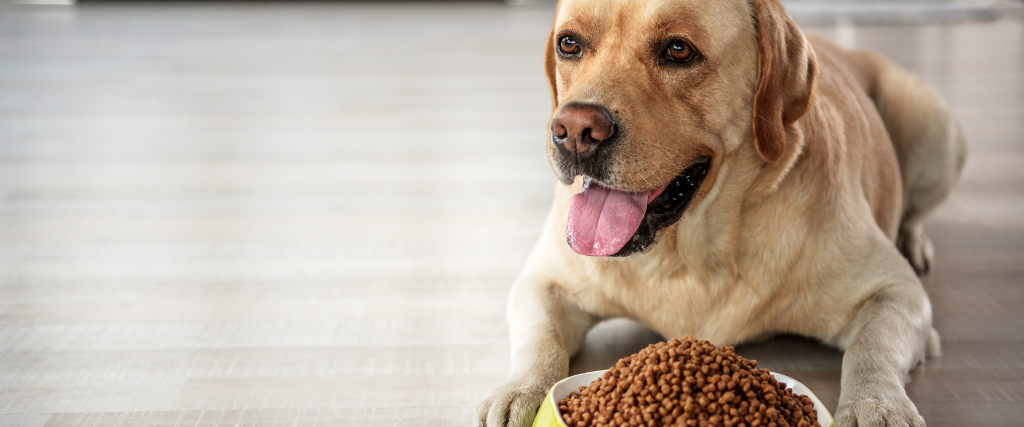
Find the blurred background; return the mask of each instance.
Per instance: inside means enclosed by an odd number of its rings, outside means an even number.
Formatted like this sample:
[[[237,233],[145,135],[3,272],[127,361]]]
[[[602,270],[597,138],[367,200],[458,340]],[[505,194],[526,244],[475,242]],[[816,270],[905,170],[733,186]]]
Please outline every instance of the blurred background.
[[[504,307],[507,292],[538,234],[556,185],[543,154],[550,107],[541,54],[552,20],[553,5],[543,1],[481,2],[172,2],[0,0],[0,427],[137,426],[469,426],[475,405],[505,379],[510,361]],[[927,284],[946,353],[913,372],[908,391],[930,426],[1020,425],[1024,398],[1024,78],[1024,22],[1020,1],[867,1],[792,0],[784,3],[803,28],[849,46],[874,49],[925,78],[946,98],[965,130],[972,151],[960,186],[927,224],[938,255]],[[834,411],[838,400],[841,353],[810,341],[782,336],[768,342],[740,347],[738,352],[804,382]],[[612,320],[596,327],[572,366],[573,373],[600,369],[660,338],[632,321]]]

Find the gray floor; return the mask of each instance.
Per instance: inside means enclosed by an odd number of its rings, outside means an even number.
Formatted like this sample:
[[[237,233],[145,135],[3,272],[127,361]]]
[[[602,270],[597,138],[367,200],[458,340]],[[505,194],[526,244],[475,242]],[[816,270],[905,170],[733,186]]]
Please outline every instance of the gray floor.
[[[469,425],[473,407],[508,373],[507,332],[503,312],[506,293],[537,234],[555,184],[543,155],[544,129],[550,107],[539,54],[552,17],[549,8],[482,4],[294,3],[83,4],[74,8],[0,5],[0,426],[414,426]],[[937,264],[928,284],[946,354],[915,371],[908,391],[931,426],[1020,425],[1024,398],[1024,111],[1024,25],[1005,21],[938,26],[804,27],[844,43],[878,50],[918,73],[944,94],[964,126],[973,150],[961,186],[927,225],[937,248]],[[740,348],[740,353],[807,383],[834,410],[838,396],[840,353],[807,341],[787,337]],[[597,328],[572,367],[577,372],[600,368],[658,338],[629,321],[614,321]]]

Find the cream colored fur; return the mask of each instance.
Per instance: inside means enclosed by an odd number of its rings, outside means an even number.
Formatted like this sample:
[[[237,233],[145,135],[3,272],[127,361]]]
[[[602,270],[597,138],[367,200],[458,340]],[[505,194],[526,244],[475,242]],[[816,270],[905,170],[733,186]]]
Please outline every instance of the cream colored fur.
[[[622,258],[592,258],[575,254],[565,242],[569,198],[580,190],[580,178],[572,186],[559,185],[543,231],[509,297],[508,310],[513,359],[510,377],[479,406],[476,423],[491,427],[528,426],[549,386],[568,375],[569,359],[582,345],[587,330],[603,318],[634,318],[667,338],[691,335],[718,345],[733,345],[781,332],[811,337],[844,350],[840,404],[835,416],[840,426],[925,425],[903,388],[906,373],[926,356],[939,353],[930,304],[915,271],[925,272],[931,261],[931,245],[921,228],[923,217],[945,198],[957,179],[967,153],[961,133],[940,98],[922,82],[876,54],[843,49],[818,38],[804,39],[797,29],[788,41],[805,48],[802,58],[816,77],[806,113],[784,127],[782,156],[773,162],[758,151],[751,127],[756,115],[754,101],[759,75],[758,27],[753,16],[766,20],[768,11],[784,18],[779,25],[792,25],[779,5],[772,0],[715,2],[696,0],[565,0],[559,5],[547,53],[555,110],[570,100],[608,106],[631,132],[609,185],[629,191],[648,191],[669,181],[698,156],[711,155],[713,165],[700,191],[679,222],[663,230],[649,251]],[[667,35],[688,37],[706,57],[701,69],[665,69],[645,63],[643,53],[650,41]],[[551,46],[566,28],[586,36],[592,50],[585,50],[583,60],[569,64],[554,58]]]

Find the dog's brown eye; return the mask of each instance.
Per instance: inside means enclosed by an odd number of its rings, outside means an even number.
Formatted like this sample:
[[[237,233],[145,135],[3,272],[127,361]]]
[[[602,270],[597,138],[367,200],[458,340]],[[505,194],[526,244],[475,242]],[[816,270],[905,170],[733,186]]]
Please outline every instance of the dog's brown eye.
[[[681,62],[687,62],[693,59],[695,55],[695,50],[686,42],[681,40],[677,40],[668,45],[666,52],[666,57],[672,61]]]
[[[563,54],[570,55],[576,55],[579,51],[579,43],[569,35],[563,35],[559,40],[559,49]]]

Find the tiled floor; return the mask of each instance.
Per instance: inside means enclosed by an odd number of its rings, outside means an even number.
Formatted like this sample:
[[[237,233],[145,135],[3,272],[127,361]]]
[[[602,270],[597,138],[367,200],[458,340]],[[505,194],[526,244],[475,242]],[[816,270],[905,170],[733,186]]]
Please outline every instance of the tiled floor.
[[[550,107],[540,59],[552,12],[546,7],[507,7],[500,4],[356,3],[115,3],[62,7],[0,6],[0,426],[469,426],[474,405],[505,377],[509,362],[504,297],[539,231],[555,182],[543,156],[544,130]],[[971,156],[960,187],[927,225],[937,249],[937,263],[928,284],[946,354],[915,371],[908,391],[931,426],[1020,425],[1024,396],[1024,166],[1024,26],[1015,21],[944,26],[806,28],[848,44],[879,50],[933,83],[952,105],[970,140]],[[834,410],[838,396],[840,353],[807,341],[786,337],[740,348],[741,353],[806,382]],[[616,321],[595,328],[573,371],[601,368],[658,337],[630,322]]]

